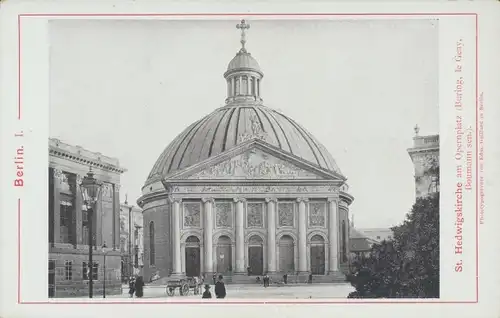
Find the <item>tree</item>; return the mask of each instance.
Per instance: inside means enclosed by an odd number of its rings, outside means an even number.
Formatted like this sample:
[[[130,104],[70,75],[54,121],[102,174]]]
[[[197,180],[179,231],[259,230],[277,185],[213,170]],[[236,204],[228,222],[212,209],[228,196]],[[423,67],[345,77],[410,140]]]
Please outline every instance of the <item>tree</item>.
[[[439,192],[423,198],[418,198],[402,224],[393,228],[393,239],[389,241],[384,241],[373,246],[369,256],[356,258],[352,265],[353,270],[348,276],[348,280],[357,290],[350,294],[348,298],[439,298]]]

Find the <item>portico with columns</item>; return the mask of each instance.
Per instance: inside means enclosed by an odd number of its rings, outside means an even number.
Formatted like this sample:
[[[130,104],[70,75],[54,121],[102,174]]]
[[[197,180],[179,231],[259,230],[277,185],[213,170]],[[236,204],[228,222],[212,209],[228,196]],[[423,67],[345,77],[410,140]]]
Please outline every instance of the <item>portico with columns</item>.
[[[161,261],[161,269],[155,260],[145,261],[145,271],[162,273],[175,276],[189,276],[221,274],[233,281],[243,281],[248,277],[264,275],[281,276],[285,274],[303,276],[312,275],[326,277],[330,281],[344,278],[340,270],[348,252],[348,232],[345,228],[349,206],[354,199],[348,192],[346,180],[333,157],[319,141],[296,122],[282,113],[264,105],[261,93],[264,74],[259,65],[246,48],[246,32],[250,27],[244,20],[236,26],[241,32],[241,48],[230,62],[224,74],[227,85],[227,95],[224,105],[190,126],[167,146],[153,167],[143,188],[143,195],[137,202],[144,209],[144,223],[153,221],[162,226],[164,235],[150,235],[150,241],[145,243],[145,256],[149,249],[156,251],[149,256],[154,258],[159,251],[164,251]],[[145,226],[145,239],[149,235]]]
[[[328,185],[301,185],[297,181],[294,185],[286,184],[282,190],[279,185],[272,186],[255,183],[251,185],[243,186],[236,184],[228,185],[176,184],[165,181],[169,194],[172,214],[172,260],[173,268],[172,275],[190,276],[194,274],[211,276],[214,272],[226,276],[257,276],[266,274],[281,276],[286,273],[290,275],[334,275],[341,276],[339,264],[340,255],[339,222],[339,201],[350,203],[353,198],[345,193],[341,193],[335,183]],[[190,244],[199,250],[192,259],[187,251]],[[284,238],[291,238],[289,247],[283,243]],[[225,238],[226,246],[219,244],[221,238]],[[226,191],[232,189],[232,193]]]

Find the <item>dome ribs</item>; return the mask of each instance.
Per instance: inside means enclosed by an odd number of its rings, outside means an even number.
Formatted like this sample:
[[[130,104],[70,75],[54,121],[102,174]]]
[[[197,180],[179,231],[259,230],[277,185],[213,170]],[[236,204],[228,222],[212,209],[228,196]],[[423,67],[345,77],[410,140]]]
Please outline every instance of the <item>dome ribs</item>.
[[[241,111],[242,108],[238,107],[238,112],[236,122],[236,126],[234,140],[234,145],[232,146],[236,146],[238,141],[239,124],[240,121]]]
[[[299,141],[301,137],[306,143],[308,147],[307,147],[312,154],[315,159],[318,166],[322,166],[310,143],[307,139],[304,133],[300,130],[298,126],[291,118],[284,116],[280,114],[283,118],[289,122],[294,129],[296,134],[299,136]],[[299,142],[297,146],[301,149],[303,150],[303,146],[302,148]]]
[[[323,161],[327,167],[329,167],[329,163],[328,162],[324,156],[320,148],[316,142],[310,137],[311,135],[310,133],[292,119],[289,118],[289,120],[302,135],[310,147],[317,161],[319,166],[322,166],[318,156],[316,155],[316,151],[319,152],[320,156],[322,157]],[[313,143],[314,147],[310,144]]]
[[[221,124],[224,121],[226,114],[229,112],[225,110],[224,115],[222,115],[219,121],[216,126],[210,145],[208,155],[208,157],[211,157],[214,144],[215,141],[217,137],[217,132]],[[225,141],[225,138],[224,139]]]
[[[199,124],[192,128],[186,136],[184,137],[174,153],[173,153],[171,161],[169,167],[168,172],[169,172],[173,171],[171,169],[175,160],[175,159],[179,152],[181,147],[188,136],[191,135],[188,142],[183,151],[181,157],[178,162],[177,165],[177,169],[179,169],[179,167],[182,162],[185,152],[191,141],[196,134],[196,133],[200,128],[202,125],[207,123],[207,122],[210,118],[210,116],[206,116],[205,118],[201,120]],[[190,134],[192,133],[194,129],[194,133]]]
[[[217,124],[219,125],[221,113],[223,117],[224,110],[221,109],[209,115],[210,119],[195,133],[195,137],[190,142],[190,146],[187,148],[186,153],[187,154],[182,161],[188,164],[181,164],[178,168],[184,168],[194,163],[199,162],[209,157],[208,153],[210,145],[210,137],[214,138],[212,132],[214,132]]]
[[[282,145],[279,138],[275,128],[272,124],[270,120],[268,115],[263,111],[259,108],[254,108],[254,110],[256,113],[259,120],[260,121],[264,131],[265,131],[263,123],[261,120],[259,114],[258,116],[258,112],[261,112],[262,114],[266,119],[269,124],[269,125],[273,131],[275,137],[278,144],[279,148],[282,148]]]
[[[222,148],[221,152],[224,152],[226,149],[226,145],[228,133],[231,122],[231,121],[236,110],[236,108],[232,108],[228,119],[227,124],[225,128],[224,138],[223,139]]]
[[[178,142],[173,142],[167,146],[167,147],[160,156],[155,165],[151,171],[150,175],[151,177],[156,174],[165,175],[163,174],[168,173],[169,170],[165,171],[165,167],[167,167],[167,162],[170,170],[170,163],[168,163],[168,159],[172,160],[171,151],[174,147],[175,149],[189,133],[202,119],[200,119],[192,124],[186,129],[177,136],[174,140],[178,140]]]
[[[282,133],[283,137],[285,140],[289,148],[289,152],[293,154],[294,154],[293,150],[285,132],[283,128],[279,122],[274,116],[274,114],[278,114],[278,115],[280,114],[276,112],[270,113],[272,112],[269,112],[269,116],[271,116],[274,120],[276,124],[280,129]]]

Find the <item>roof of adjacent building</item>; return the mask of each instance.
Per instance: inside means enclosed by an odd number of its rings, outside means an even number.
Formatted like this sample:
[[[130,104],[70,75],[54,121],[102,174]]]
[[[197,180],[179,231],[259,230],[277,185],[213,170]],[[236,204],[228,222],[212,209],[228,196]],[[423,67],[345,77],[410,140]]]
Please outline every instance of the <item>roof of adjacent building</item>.
[[[373,243],[377,243],[377,242],[368,237],[360,231],[359,230],[354,228],[355,227],[351,227],[349,235],[350,235],[349,242],[350,251],[353,252],[363,252],[371,250],[371,247]]]

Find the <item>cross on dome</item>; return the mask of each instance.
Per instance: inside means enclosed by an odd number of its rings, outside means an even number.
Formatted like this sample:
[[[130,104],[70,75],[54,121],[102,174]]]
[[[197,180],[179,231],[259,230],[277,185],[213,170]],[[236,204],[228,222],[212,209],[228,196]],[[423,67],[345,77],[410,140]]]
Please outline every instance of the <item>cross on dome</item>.
[[[242,45],[241,52],[246,52],[245,45],[246,41],[246,37],[245,30],[248,30],[250,27],[250,25],[246,23],[246,22],[243,18],[240,23],[236,25],[236,28],[241,30],[241,38],[240,42]]]

